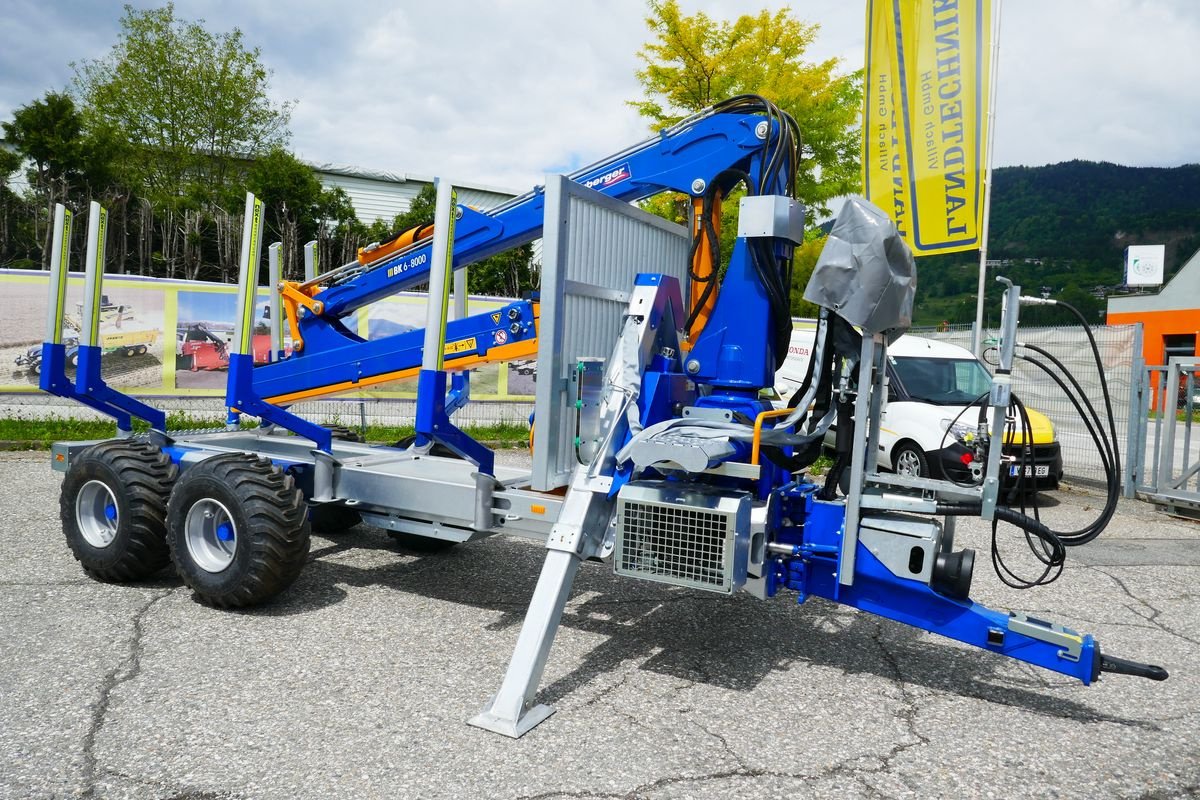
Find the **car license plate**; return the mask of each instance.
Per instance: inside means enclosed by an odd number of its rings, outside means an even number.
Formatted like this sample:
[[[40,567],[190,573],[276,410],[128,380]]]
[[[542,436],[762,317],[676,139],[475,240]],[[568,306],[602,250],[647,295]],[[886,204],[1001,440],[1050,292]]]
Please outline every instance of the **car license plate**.
[[[1036,466],[1024,466],[1024,475],[1027,477],[1048,477],[1049,473],[1049,465],[1038,465]],[[1010,467],[1010,476],[1018,476],[1020,468],[1017,464]]]

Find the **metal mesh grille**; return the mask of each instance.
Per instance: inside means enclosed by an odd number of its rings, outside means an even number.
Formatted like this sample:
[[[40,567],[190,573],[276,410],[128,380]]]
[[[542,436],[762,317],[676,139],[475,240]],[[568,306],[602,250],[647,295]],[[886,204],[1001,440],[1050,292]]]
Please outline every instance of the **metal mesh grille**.
[[[728,549],[731,533],[729,515],[685,506],[624,501],[622,505],[622,522],[615,571],[621,574],[717,591],[732,591],[732,582],[729,568]]]

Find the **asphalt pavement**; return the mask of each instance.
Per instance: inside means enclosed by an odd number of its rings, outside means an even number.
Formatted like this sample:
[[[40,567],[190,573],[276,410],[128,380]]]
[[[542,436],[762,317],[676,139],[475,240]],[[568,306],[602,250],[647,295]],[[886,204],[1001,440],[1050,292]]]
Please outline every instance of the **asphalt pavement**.
[[[136,585],[107,585],[86,578],[64,545],[58,515],[58,476],[39,453],[0,455],[0,797],[172,798],[176,800],[231,798],[844,798],[957,797],[1200,798],[1200,524],[1163,516],[1145,504],[1124,501],[1104,538],[1072,555],[1063,578],[1049,587],[1019,593],[1002,586],[987,563],[989,532],[981,523],[959,525],[958,542],[979,550],[973,598],[995,607],[1029,612],[1096,635],[1106,653],[1164,665],[1173,675],[1164,683],[1113,675],[1088,688],[1069,679],[820,600],[732,598],[618,578],[603,564],[583,567],[549,661],[540,699],[555,704],[558,713],[517,741],[465,725],[501,682],[544,552],[530,542],[499,536],[433,556],[402,549],[381,532],[363,525],[337,537],[315,537],[311,560],[295,586],[268,606],[238,613],[205,608],[169,573]],[[1093,516],[1102,498],[1085,490],[1055,492],[1041,511],[1055,525],[1077,524]],[[1025,544],[1010,535],[1004,547],[1015,555]]]

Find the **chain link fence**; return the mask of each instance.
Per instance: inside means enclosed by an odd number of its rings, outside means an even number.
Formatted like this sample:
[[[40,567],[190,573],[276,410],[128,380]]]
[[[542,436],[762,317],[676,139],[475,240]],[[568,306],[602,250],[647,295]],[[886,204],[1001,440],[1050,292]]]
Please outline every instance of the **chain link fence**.
[[[1053,422],[1062,450],[1065,478],[1086,483],[1104,483],[1105,477],[1099,454],[1082,418],[1054,380],[1037,366],[1018,358],[1014,367],[1013,383],[1015,391],[1026,405],[1043,413]],[[1131,400],[1132,388],[1142,369],[1142,330],[1140,324],[1091,327],[1099,352],[1117,429],[1117,447],[1122,453],[1123,462],[1130,424],[1143,424]],[[1085,330],[1080,326],[1020,327],[1017,341],[1035,345],[1053,354],[1076,379],[1102,420],[1106,419],[1101,381]],[[970,349],[973,325],[954,325],[910,330],[911,334],[953,343]],[[997,341],[999,329],[985,328],[983,339],[986,344]],[[1040,360],[1057,373],[1057,368],[1037,354],[1028,353]],[[994,350],[983,360],[995,362]]]
[[[415,420],[416,399],[348,399],[326,399],[297,403],[290,408],[303,417],[321,424],[345,426],[356,429],[375,426],[411,426]],[[0,415],[9,418],[40,419],[109,419],[104,415],[68,399],[44,395],[13,394],[0,396]],[[468,404],[453,415],[453,420],[461,427],[483,427],[507,424],[527,424],[534,405],[530,402],[509,401],[477,401]],[[170,398],[156,396],[143,399],[168,413],[181,413],[200,421],[210,421],[216,426],[225,418],[224,399],[196,397]]]

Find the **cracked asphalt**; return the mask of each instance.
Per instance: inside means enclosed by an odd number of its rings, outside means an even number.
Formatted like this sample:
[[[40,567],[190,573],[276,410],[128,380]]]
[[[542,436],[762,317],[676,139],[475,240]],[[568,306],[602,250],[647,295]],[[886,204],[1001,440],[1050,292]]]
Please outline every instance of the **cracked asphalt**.
[[[541,563],[542,550],[529,542],[497,537],[432,556],[401,549],[381,532],[363,525],[337,537],[314,539],[311,561],[295,586],[267,607],[232,614],[199,606],[171,573],[137,585],[106,585],[86,578],[65,547],[58,519],[58,478],[41,453],[0,455],[3,517],[0,544],[0,797],[213,799],[222,798],[698,798],[957,797],[1200,798],[1200,604],[1200,526],[1125,500],[1104,537],[1072,553],[1063,577],[1050,587],[1018,593],[1001,585],[988,564],[988,530],[981,524],[959,524],[958,543],[978,549],[974,598],[993,607],[1026,611],[1095,635],[1109,654],[1165,665],[1173,674],[1165,684],[1113,675],[1088,688],[1066,678],[819,600],[732,598],[620,579],[599,563],[582,568],[547,668],[540,699],[555,704],[558,713],[520,740],[509,740],[465,725],[500,683]],[[1046,502],[1042,516],[1060,527],[1090,519],[1102,499],[1083,490],[1063,490]],[[1003,541],[1017,569],[1031,567],[1017,536]]]

